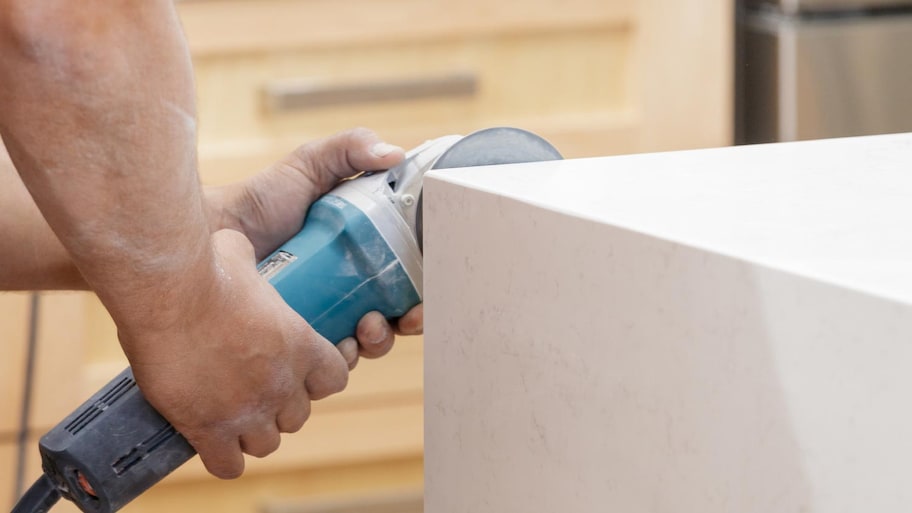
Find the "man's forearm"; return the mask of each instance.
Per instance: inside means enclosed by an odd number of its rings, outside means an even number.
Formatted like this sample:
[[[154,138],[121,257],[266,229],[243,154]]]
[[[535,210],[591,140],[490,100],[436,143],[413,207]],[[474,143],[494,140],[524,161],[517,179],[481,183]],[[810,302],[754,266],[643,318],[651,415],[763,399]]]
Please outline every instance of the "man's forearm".
[[[45,220],[5,153],[0,145],[0,204],[3,214],[0,219],[0,290],[86,290],[88,286],[66,250]],[[236,228],[239,222],[227,218],[222,211],[226,193],[223,187],[211,187],[203,190],[209,216],[211,233],[223,228]]]
[[[174,308],[182,307],[171,300],[184,291],[190,276],[212,272],[208,227],[196,171],[196,128],[192,72],[184,40],[170,0],[138,0],[112,3],[105,0],[75,3],[67,1],[2,0],[3,50],[0,60],[0,103],[0,130],[14,163],[37,205],[91,287],[97,292],[116,320],[167,324]]]
[[[0,204],[3,214],[0,218],[0,290],[65,290],[85,289],[87,285],[71,260],[68,254],[48,225],[10,163],[5,161],[5,156],[0,153]]]

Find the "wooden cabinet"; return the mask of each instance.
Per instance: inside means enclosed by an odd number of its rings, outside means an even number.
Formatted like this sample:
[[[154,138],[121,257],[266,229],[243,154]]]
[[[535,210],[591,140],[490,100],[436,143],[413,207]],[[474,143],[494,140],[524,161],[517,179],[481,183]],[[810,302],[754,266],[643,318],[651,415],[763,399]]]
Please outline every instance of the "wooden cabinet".
[[[86,356],[85,347],[86,334],[84,328],[87,318],[83,306],[87,300],[94,299],[88,293],[69,292],[41,294],[37,306],[34,371],[31,389],[32,394],[27,436],[29,440],[25,448],[25,472],[23,476],[26,487],[39,476],[40,464],[37,448],[37,438],[88,397]],[[0,417],[0,502],[5,507],[14,501],[13,492],[18,464],[18,442],[24,394],[27,346],[32,303],[30,295],[25,293],[0,293],[0,336],[4,351],[4,358],[0,359],[0,389],[3,393],[2,410]],[[65,506],[60,511],[79,511]]]
[[[0,472],[0,482],[3,485],[0,491],[0,508],[7,509],[11,509],[13,505],[13,489],[16,483],[16,445],[12,440],[0,439]]]
[[[527,127],[555,141],[574,131],[612,131],[627,121],[624,105],[628,91],[625,68],[629,63],[627,33],[630,8],[620,1],[573,0],[561,2],[446,2],[438,0],[362,1],[249,1],[184,3],[182,14],[193,53],[199,89],[200,153],[204,179],[211,184],[234,179],[261,168],[303,142],[354,126],[369,126],[391,142],[410,148],[429,138],[503,124]],[[562,146],[569,156],[598,152],[566,138]]]
[[[354,126],[369,126],[390,142],[410,149],[426,139],[503,124],[525,128],[547,137],[567,158],[725,145],[730,143],[730,3],[722,0],[663,2],[656,0],[292,0],[182,0],[178,4],[196,70],[199,112],[200,169],[205,184],[227,183],[253,174],[302,143]],[[391,355],[376,361],[361,361],[346,392],[315,404],[311,420],[300,433],[285,437],[280,451],[265,460],[248,459],[248,473],[238,481],[221,482],[207,476],[198,461],[188,465],[130,506],[126,511],[297,511],[341,497],[381,497],[388,490],[420,494],[422,479],[422,343],[419,337],[400,340]],[[95,297],[86,293],[42,294],[38,371],[31,424],[33,437],[41,434],[124,366],[113,324]],[[0,319],[7,358],[0,361],[0,390],[7,398],[0,413],[0,453],[6,466],[10,436],[18,418],[27,309],[27,295],[0,295]],[[0,475],[0,502],[9,492],[4,473]],[[37,472],[35,450],[30,448],[32,469]]]
[[[27,294],[19,293],[0,293],[0,337],[2,341],[4,357],[0,359],[0,397],[4,398],[0,404],[0,443],[14,440],[20,422],[26,355],[26,342],[27,338],[29,299]]]
[[[31,410],[29,425],[32,430],[44,430],[56,423],[62,414],[78,404],[86,391],[86,362],[83,347],[85,340],[84,326],[86,321],[83,303],[91,298],[88,293],[72,292],[66,293],[41,294],[38,304],[38,316]],[[2,424],[0,424],[0,436],[14,438],[19,427],[24,386],[30,304],[30,296],[24,293],[1,293],[0,298],[0,318],[5,355],[0,364],[3,372],[0,382],[4,395]]]
[[[368,126],[391,142],[410,148],[429,138],[499,125],[512,125],[532,130],[550,139],[567,158],[724,145],[731,141],[730,26],[731,6],[722,0],[669,2],[654,0],[509,0],[500,2],[429,0],[226,0],[219,2],[182,2],[181,11],[198,74],[201,169],[208,184],[239,178],[264,167],[299,144],[353,126]]]

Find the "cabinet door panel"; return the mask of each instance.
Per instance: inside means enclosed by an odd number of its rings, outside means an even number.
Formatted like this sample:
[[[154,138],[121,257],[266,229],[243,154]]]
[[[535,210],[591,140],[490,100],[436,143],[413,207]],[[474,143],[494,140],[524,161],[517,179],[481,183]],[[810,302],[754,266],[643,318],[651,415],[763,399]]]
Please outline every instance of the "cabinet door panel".
[[[24,293],[0,293],[0,339],[4,356],[0,360],[0,417],[0,440],[12,440],[19,425],[21,416],[21,402],[23,395],[24,371],[25,367],[29,310],[29,295]]]
[[[39,314],[35,377],[33,392],[34,403],[31,414],[30,423],[33,433],[42,434],[61,420],[88,397],[85,387],[85,329],[86,319],[84,306],[86,298],[92,296],[86,292],[46,292],[41,294]]]

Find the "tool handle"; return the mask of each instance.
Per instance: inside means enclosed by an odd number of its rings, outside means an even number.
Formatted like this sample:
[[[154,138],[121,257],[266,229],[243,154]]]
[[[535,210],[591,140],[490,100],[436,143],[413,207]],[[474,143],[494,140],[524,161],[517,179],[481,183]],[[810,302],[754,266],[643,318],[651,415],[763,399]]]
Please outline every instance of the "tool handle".
[[[40,440],[39,447],[45,472],[55,483],[63,496],[77,504],[82,511],[93,513],[113,513],[145,491],[195,455],[195,450],[146,400],[136,385],[131,369],[127,368],[118,375],[55,427]]]

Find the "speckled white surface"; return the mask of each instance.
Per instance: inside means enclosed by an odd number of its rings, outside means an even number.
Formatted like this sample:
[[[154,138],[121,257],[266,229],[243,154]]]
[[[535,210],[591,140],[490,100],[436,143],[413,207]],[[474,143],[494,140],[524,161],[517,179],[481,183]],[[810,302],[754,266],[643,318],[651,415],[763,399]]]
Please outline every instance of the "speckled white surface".
[[[426,510],[436,513],[595,511],[703,513],[726,512],[855,512],[912,510],[912,413],[908,404],[912,391],[912,134],[434,172],[425,182]]]

